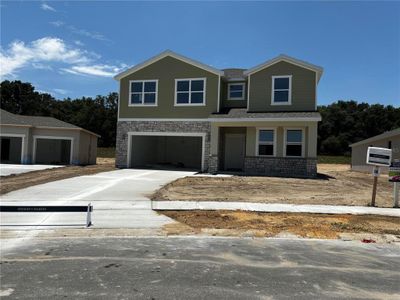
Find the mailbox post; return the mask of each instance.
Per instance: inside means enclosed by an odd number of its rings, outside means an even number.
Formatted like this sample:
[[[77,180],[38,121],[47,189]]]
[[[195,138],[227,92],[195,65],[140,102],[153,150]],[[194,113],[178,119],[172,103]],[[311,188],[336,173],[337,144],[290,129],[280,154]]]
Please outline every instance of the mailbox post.
[[[389,171],[389,181],[392,182],[393,182],[393,206],[394,208],[398,208],[399,206],[399,194],[400,174],[400,161],[394,161],[392,165],[390,166]]]
[[[371,202],[371,206],[375,206],[375,202],[378,178],[380,174],[380,169],[378,169],[382,166],[389,167],[391,164],[392,151],[391,149],[375,147],[368,147],[367,155],[366,159],[366,163],[374,166],[373,171],[374,180],[373,185],[372,197]]]

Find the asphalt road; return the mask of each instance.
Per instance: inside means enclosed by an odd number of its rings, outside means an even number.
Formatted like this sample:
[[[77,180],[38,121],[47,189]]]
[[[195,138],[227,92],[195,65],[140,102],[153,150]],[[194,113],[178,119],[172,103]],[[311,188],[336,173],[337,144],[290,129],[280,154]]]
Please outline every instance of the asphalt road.
[[[319,298],[326,299],[350,298],[369,299],[400,299],[400,249],[399,245],[363,244],[356,242],[274,239],[182,237],[155,237],[151,238],[71,238],[31,239],[17,247],[2,251],[1,274],[1,295],[14,299],[214,299],[286,299],[290,298],[305,299]]]

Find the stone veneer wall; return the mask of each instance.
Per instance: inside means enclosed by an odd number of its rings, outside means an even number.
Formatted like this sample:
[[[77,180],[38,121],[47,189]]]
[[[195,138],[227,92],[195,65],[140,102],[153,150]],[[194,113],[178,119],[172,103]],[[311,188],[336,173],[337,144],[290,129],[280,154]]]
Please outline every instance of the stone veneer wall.
[[[217,155],[213,155],[209,157],[209,161],[208,170],[209,173],[214,174],[218,172],[219,170],[219,160]]]
[[[288,177],[311,178],[315,178],[317,175],[317,158],[310,158],[274,157],[245,157],[245,170],[246,175],[260,175],[269,176]]]
[[[208,170],[210,147],[210,137],[211,127],[210,122],[206,121],[202,122],[203,121],[118,121],[117,126],[116,153],[116,167],[123,168],[127,168],[128,132],[182,132],[189,133],[187,132],[206,133],[205,143],[204,166],[206,172]]]

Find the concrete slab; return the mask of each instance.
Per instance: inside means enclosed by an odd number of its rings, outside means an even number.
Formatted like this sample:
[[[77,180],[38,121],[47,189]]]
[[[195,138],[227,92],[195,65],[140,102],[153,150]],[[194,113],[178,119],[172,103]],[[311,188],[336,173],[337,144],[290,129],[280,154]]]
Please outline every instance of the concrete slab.
[[[175,221],[151,210],[151,203],[149,195],[162,186],[173,180],[194,174],[194,172],[157,170],[126,169],[100,173],[95,175],[76,177],[47,183],[12,192],[0,197],[1,205],[86,205],[90,202],[94,208],[92,219],[94,228],[158,228],[163,225]],[[86,217],[85,213],[1,213],[0,225],[4,228],[13,228],[18,229],[35,227],[39,228],[57,226],[84,226]]]
[[[55,168],[64,167],[63,165],[30,165],[10,164],[0,164],[0,176],[7,176],[16,174],[20,174],[35,171],[49,169]]]

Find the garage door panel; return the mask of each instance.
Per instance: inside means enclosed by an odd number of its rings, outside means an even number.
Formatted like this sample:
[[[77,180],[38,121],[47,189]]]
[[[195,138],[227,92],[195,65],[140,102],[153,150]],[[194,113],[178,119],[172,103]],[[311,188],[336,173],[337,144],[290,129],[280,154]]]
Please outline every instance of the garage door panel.
[[[70,164],[71,146],[71,140],[57,139],[46,139],[38,138],[36,140],[35,163],[42,164]]]
[[[3,136],[1,137],[0,138],[0,157],[1,163],[21,164],[22,140],[22,138],[21,137]]]
[[[132,136],[131,147],[131,167],[155,167],[160,166],[178,168],[185,168],[201,170],[202,160],[202,137],[177,136]]]

